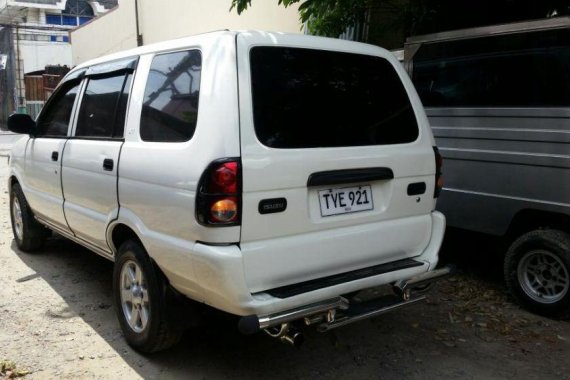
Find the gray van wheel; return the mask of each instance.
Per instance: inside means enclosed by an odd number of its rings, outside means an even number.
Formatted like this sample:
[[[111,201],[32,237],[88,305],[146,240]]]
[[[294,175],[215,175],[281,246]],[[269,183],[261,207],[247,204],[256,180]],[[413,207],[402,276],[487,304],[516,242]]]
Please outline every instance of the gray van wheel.
[[[48,229],[36,221],[30,208],[26,200],[20,185],[16,182],[12,187],[10,193],[10,211],[11,221],[14,238],[19,249],[25,252],[33,252],[39,250],[43,245],[50,232]]]
[[[182,331],[175,323],[168,302],[168,296],[169,288],[162,274],[156,267],[139,241],[130,240],[120,245],[115,263],[113,277],[114,301],[117,314],[121,327],[128,344],[140,352],[149,353],[167,349],[179,341]]]
[[[510,247],[505,258],[505,280],[509,289],[522,305],[532,311],[546,316],[559,317],[564,315],[570,311],[570,235],[564,232],[556,230],[536,230],[520,236]]]

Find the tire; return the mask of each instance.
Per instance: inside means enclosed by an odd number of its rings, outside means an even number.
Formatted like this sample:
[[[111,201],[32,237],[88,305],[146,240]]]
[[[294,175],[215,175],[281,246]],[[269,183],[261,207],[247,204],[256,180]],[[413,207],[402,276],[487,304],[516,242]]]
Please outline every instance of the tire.
[[[10,193],[10,212],[13,235],[18,248],[22,251],[27,252],[33,252],[39,250],[44,244],[50,233],[48,229],[35,220],[33,213],[26,200],[20,185],[16,182],[12,187]]]
[[[535,313],[551,317],[565,317],[569,315],[570,309],[570,234],[557,230],[535,230],[523,235],[513,242],[509,248],[505,258],[504,271],[507,287],[516,299],[525,307]]]
[[[120,246],[115,263],[113,277],[114,302],[118,318],[124,335],[128,344],[139,352],[150,353],[166,349],[177,343],[181,337],[183,331],[180,326],[176,324],[176,315],[171,313],[169,287],[162,274],[153,263],[145,250],[138,241],[128,240]]]

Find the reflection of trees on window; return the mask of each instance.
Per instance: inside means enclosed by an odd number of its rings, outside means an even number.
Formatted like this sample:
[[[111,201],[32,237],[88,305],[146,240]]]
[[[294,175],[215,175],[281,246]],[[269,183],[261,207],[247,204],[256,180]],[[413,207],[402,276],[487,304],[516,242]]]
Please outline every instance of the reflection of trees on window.
[[[199,51],[187,51],[165,54],[156,56],[153,60],[147,82],[141,120],[141,137],[146,141],[161,141],[165,142],[188,141],[192,136],[196,127],[201,69],[201,56]]]

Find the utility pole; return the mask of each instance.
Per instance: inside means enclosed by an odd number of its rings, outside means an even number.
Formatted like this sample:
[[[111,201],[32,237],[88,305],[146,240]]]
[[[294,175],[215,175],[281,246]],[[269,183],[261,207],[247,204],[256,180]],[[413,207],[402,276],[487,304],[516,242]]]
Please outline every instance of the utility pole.
[[[25,91],[23,74],[23,70],[21,60],[20,39],[19,28],[19,24],[15,22],[16,38],[16,92],[17,100],[16,105],[18,113],[26,113],[25,100]]]
[[[138,4],[138,0],[135,0],[135,12],[136,30],[137,46],[142,46],[143,44],[143,37],[141,33],[140,34],[139,21],[139,15]]]

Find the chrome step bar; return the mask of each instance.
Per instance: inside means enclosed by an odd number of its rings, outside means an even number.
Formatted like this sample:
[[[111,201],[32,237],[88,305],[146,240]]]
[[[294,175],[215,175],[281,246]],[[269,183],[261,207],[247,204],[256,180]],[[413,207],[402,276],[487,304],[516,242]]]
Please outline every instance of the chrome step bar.
[[[296,321],[303,320],[305,325],[317,325],[317,330],[322,332],[327,331],[359,321],[370,318],[407,306],[415,304],[425,299],[423,295],[414,296],[411,294],[419,288],[430,284],[454,273],[456,269],[452,266],[447,266],[440,269],[427,272],[409,279],[396,282],[392,285],[395,295],[372,300],[364,303],[357,303],[351,304],[348,299],[341,296],[277,313],[259,316],[253,315],[241,317],[238,326],[240,331],[245,334],[250,334],[280,326],[282,330],[287,330],[289,323]]]
[[[390,312],[397,309],[415,304],[416,303],[425,300],[426,297],[422,295],[418,297],[397,303],[389,305],[387,305],[375,310],[366,312],[352,316],[337,316],[333,321],[320,324],[317,328],[318,332],[323,332],[331,330],[366,319]]]

